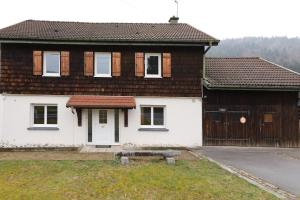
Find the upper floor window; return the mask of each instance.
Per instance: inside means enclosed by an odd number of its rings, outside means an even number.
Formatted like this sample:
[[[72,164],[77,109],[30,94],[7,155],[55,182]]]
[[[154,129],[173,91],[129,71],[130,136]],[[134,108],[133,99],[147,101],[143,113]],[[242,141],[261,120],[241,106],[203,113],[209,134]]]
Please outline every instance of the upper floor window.
[[[43,75],[46,76],[60,76],[60,52],[49,51],[45,51],[47,52],[44,52],[43,65]]]
[[[103,53],[95,53],[95,65],[94,63],[95,69],[95,77],[111,77],[111,53],[107,53],[105,52]]]
[[[146,53],[145,56],[145,77],[154,78],[160,78],[161,76],[161,54],[159,53]]]

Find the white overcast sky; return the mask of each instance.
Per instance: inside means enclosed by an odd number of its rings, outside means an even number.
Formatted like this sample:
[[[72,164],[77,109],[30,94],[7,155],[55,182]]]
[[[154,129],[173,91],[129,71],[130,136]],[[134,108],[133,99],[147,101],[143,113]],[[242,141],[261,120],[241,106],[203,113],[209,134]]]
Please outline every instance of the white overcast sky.
[[[300,37],[300,0],[179,0],[179,12],[180,22],[188,23],[201,30],[219,39],[252,36],[263,36],[267,37],[276,36]],[[27,19],[70,21],[99,22],[167,22],[169,17],[176,14],[176,5],[173,0],[74,0],[50,0],[46,1],[40,0],[4,0],[0,2],[0,28],[2,28]]]

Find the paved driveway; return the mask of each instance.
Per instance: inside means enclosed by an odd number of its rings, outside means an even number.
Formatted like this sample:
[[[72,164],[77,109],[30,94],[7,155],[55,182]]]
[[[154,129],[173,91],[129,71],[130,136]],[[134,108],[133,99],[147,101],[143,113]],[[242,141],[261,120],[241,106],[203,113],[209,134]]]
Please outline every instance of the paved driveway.
[[[202,147],[198,152],[207,156],[221,163],[244,171],[255,176],[273,184],[277,186],[282,189],[292,193],[300,197],[300,149],[290,149],[268,148],[226,147]]]

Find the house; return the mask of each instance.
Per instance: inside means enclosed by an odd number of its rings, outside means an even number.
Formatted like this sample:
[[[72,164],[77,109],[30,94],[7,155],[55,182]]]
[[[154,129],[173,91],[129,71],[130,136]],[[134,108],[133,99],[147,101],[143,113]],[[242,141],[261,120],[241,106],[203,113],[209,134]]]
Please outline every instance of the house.
[[[187,24],[177,23],[177,19],[171,19],[169,23],[90,23],[43,21],[28,20],[0,30],[1,53],[0,128],[1,147],[34,147],[55,146],[110,145],[193,146],[202,146],[202,88],[201,84],[203,61],[204,54],[208,47],[217,45],[219,41]]]
[[[300,86],[300,74],[261,58],[253,57],[255,58],[206,58],[205,62],[203,104],[203,131],[204,145],[229,145],[252,146],[300,147],[300,141],[298,111],[298,93]]]
[[[210,47],[218,45],[219,40],[187,24],[179,23],[177,18],[171,18],[169,23],[91,23],[42,21],[28,20],[0,30],[0,65],[1,69],[0,84],[0,147],[39,147],[52,146],[59,147],[92,145],[107,146],[122,145],[145,146],[194,146],[211,145],[284,146],[293,147],[299,145],[298,115],[297,111],[298,93],[300,86],[300,75],[287,69],[259,58],[204,58]]]

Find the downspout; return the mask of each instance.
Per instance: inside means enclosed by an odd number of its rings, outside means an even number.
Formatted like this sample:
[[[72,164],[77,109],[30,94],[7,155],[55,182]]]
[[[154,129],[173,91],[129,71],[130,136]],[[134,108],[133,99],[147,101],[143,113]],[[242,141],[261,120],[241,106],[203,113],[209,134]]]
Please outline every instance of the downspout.
[[[212,43],[210,40],[209,45],[206,49],[204,46],[203,59],[203,72],[201,84],[201,92],[202,108],[201,107],[202,117],[201,121],[202,129],[202,144],[201,144],[202,146],[205,145],[204,136],[204,129],[203,122],[205,118],[204,111],[205,113],[205,109],[204,107],[205,103],[204,100],[205,102],[204,93],[204,85],[206,72],[205,61],[205,56],[207,52],[208,52],[212,45]]]
[[[204,84],[206,73],[205,60],[205,56],[208,51],[209,51],[212,46],[212,42],[210,40],[209,45],[205,50],[204,48],[203,59],[203,69],[202,84],[201,82],[202,86],[202,100],[204,96],[203,94]]]

